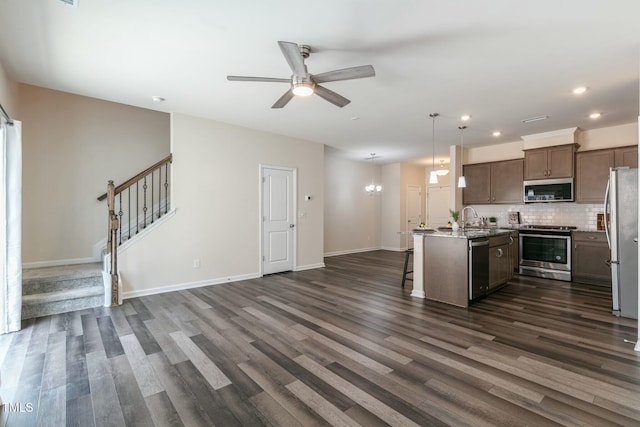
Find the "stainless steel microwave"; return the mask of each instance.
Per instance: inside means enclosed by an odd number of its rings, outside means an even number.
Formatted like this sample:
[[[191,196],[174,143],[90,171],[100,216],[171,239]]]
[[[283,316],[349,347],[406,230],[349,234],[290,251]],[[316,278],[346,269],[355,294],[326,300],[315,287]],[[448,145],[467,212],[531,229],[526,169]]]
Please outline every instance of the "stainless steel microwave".
[[[524,195],[523,201],[526,203],[547,202],[574,202],[574,182],[573,178],[562,178],[560,179],[554,179],[534,180],[524,181],[523,185]]]

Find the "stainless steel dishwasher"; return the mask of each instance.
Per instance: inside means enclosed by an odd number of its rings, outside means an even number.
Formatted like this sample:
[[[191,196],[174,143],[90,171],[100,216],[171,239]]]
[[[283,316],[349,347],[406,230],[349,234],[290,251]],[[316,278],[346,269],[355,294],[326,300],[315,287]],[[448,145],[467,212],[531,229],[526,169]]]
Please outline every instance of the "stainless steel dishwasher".
[[[473,300],[486,294],[489,288],[489,238],[481,238],[479,239],[470,239],[468,242],[469,255],[468,256],[468,274],[469,300]]]

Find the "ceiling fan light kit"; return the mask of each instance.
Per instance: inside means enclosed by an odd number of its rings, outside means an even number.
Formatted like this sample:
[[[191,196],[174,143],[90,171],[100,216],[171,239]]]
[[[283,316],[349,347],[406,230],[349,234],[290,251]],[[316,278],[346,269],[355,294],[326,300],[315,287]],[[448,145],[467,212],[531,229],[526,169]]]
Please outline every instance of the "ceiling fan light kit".
[[[293,73],[290,79],[280,78],[237,76],[228,75],[227,79],[231,81],[268,82],[289,83],[291,87],[273,104],[271,108],[282,108],[295,96],[310,96],[314,93],[329,102],[341,108],[349,104],[350,100],[320,85],[322,83],[371,77],[375,77],[375,71],[372,65],[360,66],[331,71],[315,75],[308,73],[304,60],[309,57],[311,50],[310,46],[283,41],[277,42],[287,62]]]

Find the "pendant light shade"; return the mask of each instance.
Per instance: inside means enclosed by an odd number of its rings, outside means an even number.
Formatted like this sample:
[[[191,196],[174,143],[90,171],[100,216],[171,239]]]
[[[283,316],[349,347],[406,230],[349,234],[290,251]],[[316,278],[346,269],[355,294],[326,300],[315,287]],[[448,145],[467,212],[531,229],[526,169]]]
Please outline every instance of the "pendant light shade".
[[[374,182],[374,180],[375,172],[373,162],[375,158],[375,153],[370,153],[370,158],[372,166],[372,179],[371,184],[365,186],[365,191],[370,195],[381,192],[382,190],[382,186],[378,184],[377,186]]]
[[[461,149],[460,170],[460,175],[458,181],[457,187],[460,188],[466,188],[466,180],[463,174],[463,167],[462,163],[464,155],[464,130],[468,127],[466,126],[459,126],[458,129],[460,129],[461,133]]]
[[[435,119],[440,113],[430,113],[429,115],[432,119],[432,170],[430,174],[429,184],[438,184],[438,175],[435,169]]]

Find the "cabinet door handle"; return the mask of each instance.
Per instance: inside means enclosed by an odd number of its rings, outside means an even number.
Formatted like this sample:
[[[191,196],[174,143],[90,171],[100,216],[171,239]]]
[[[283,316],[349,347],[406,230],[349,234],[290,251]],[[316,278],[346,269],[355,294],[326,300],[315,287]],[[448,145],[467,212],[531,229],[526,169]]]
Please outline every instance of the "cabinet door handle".
[[[501,257],[503,256],[503,250],[500,248],[498,248],[496,252],[496,257],[500,258]]]
[[[588,239],[592,240],[596,240],[598,238],[594,236],[588,236]]]

